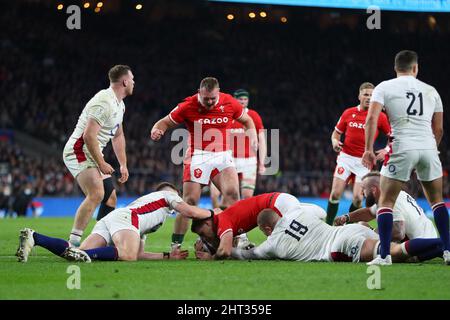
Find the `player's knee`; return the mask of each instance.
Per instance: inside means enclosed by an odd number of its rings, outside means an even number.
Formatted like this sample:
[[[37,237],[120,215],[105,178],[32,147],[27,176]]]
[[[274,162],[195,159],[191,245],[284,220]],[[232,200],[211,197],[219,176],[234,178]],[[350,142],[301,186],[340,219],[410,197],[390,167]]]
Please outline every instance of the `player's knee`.
[[[104,197],[104,193],[103,189],[99,190],[96,190],[88,194],[87,197],[89,200],[97,204],[100,204],[102,201]]]
[[[224,191],[223,196],[225,201],[225,198],[227,202],[234,202],[239,200],[239,192],[233,188],[228,189],[228,188]]]

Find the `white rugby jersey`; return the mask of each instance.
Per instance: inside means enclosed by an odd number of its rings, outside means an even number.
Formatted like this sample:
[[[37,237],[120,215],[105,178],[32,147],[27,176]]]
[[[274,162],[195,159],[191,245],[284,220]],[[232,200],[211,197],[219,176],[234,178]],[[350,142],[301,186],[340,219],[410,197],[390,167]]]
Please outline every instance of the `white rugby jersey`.
[[[323,209],[313,204],[306,204],[300,203],[296,210],[292,210],[286,213],[283,213],[283,217],[278,221],[271,235],[260,245],[253,249],[246,251],[251,251],[251,257],[246,257],[247,253],[242,253],[246,256],[240,256],[240,250],[233,250],[233,257],[244,259],[248,258],[257,259],[279,259],[303,261],[332,261],[330,254],[332,244],[340,227],[329,226],[319,218],[319,211],[323,211]]]
[[[443,112],[443,108],[441,98],[435,88],[417,79],[413,76],[400,76],[400,77],[382,82],[376,86],[372,93],[371,102],[377,102],[384,105],[392,128],[393,148],[394,153],[410,150],[420,150],[437,149],[436,142],[432,131],[431,122],[434,112]]]
[[[404,191],[401,191],[398,196],[394,205],[393,212],[393,221],[404,221],[405,230],[405,234],[409,239],[422,238],[427,238],[428,236],[422,233],[427,230],[434,229],[434,226],[432,222],[426,215],[421,207],[417,203],[414,198]],[[376,216],[377,206],[375,203],[370,209],[372,215]]]
[[[83,134],[89,119],[93,119],[97,121],[101,127],[97,137],[99,144],[100,152],[114,136],[117,130],[122,123],[125,110],[125,105],[122,99],[120,103],[111,87],[110,88],[99,91],[94,97],[89,100],[79,117],[77,124],[65,147],[64,151],[65,153],[72,152],[76,154],[79,161],[86,158],[86,154],[90,154],[83,140]]]
[[[124,208],[128,209],[131,215],[131,222],[139,231],[142,237],[142,235],[156,231],[165,221],[174,209],[170,203],[183,201],[178,195],[170,191],[159,191],[148,194],[137,199]]]

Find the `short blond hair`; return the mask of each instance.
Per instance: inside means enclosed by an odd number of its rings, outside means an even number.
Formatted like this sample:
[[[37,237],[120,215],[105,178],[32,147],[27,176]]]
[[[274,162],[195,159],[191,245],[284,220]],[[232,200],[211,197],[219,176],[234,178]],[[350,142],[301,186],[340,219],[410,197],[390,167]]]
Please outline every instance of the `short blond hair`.
[[[373,89],[376,87],[371,83],[369,82],[365,82],[361,84],[359,88],[359,92],[360,92],[365,89]]]
[[[203,79],[200,84],[200,89],[203,88],[204,88],[209,92],[213,91],[214,89],[219,87],[219,83],[217,79],[213,77],[207,77]]]

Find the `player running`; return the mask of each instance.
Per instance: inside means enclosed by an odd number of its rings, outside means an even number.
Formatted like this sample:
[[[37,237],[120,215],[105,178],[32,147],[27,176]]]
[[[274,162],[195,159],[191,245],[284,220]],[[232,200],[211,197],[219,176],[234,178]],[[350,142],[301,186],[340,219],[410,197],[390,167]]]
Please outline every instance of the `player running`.
[[[401,242],[405,239],[405,235],[408,239],[423,238],[438,238],[438,235],[432,222],[425,214],[423,210],[417,203],[414,198],[404,191],[400,191],[394,205],[393,216],[392,241],[397,242]],[[334,225],[343,225],[347,223],[360,222],[368,222],[375,219],[380,195],[380,172],[371,172],[362,178],[363,193],[366,198],[366,208],[360,208],[351,213],[346,214],[335,219]]]
[[[245,133],[245,129],[240,122],[233,120],[230,132],[230,139],[233,152],[233,158],[238,175],[240,187],[240,196],[242,200],[253,196],[255,188],[257,174],[262,174],[266,171],[264,166],[267,150],[263,123],[259,114],[254,110],[248,108],[249,102],[249,94],[246,90],[240,89],[234,92],[234,96],[244,108],[245,112],[253,119],[258,136],[258,158],[255,151],[250,146],[249,138]],[[214,208],[218,208],[220,203],[219,201],[220,193],[218,189],[211,183],[210,188],[211,199]],[[238,241],[237,246],[242,248],[255,246],[248,239],[246,233],[237,237]]]
[[[83,242],[79,248],[71,247],[66,240],[48,237],[38,233],[31,229],[27,228],[20,231],[20,238],[19,247],[16,254],[19,262],[27,262],[29,254],[34,246],[41,246],[55,254],[71,261],[90,262],[94,260],[111,261],[120,260],[124,261],[170,259],[185,259],[188,255],[188,251],[181,251],[176,247],[172,252],[154,253],[144,251],[145,246],[146,234],[154,232],[160,228],[174,208],[174,204],[180,205],[186,215],[194,215],[201,216],[202,212],[196,213],[197,208],[185,205],[179,196],[175,186],[166,182],[158,185],[155,192],[142,196],[124,208],[118,208],[96,223],[91,233]]]
[[[227,135],[227,131],[231,126],[233,119],[242,123],[248,134],[252,148],[257,149],[257,138],[253,121],[240,104],[231,95],[220,92],[218,80],[208,76],[202,80],[197,94],[187,98],[173,109],[169,115],[156,122],[151,131],[151,138],[156,141],[160,139],[168,129],[172,128],[184,122],[188,128],[190,136],[189,147],[184,160],[183,189],[183,198],[189,205],[197,205],[201,195],[202,187],[206,185],[211,181],[218,187],[223,196],[223,206],[229,206],[239,199],[239,188],[238,177],[234,165]],[[189,220],[180,215],[176,218],[172,240],[172,245],[181,245],[188,226]]]
[[[360,102],[358,106],[349,108],[344,111],[337,123],[331,137],[332,145],[334,151],[339,153],[333,179],[331,192],[327,208],[327,215],[326,222],[331,225],[337,213],[340,199],[348,181],[354,177],[353,198],[349,211],[350,213],[360,207],[363,199],[361,184],[361,178],[370,171],[362,165],[361,160],[364,150],[364,128],[370,100],[374,86],[368,82],[364,82],[359,89],[359,94],[358,98]],[[378,130],[382,131],[385,135],[390,135],[390,126],[386,115],[382,113],[376,127],[377,129],[374,140],[378,134]],[[377,152],[377,160],[383,160],[387,149],[382,149]],[[343,144],[341,141],[342,134],[346,134]]]
[[[418,69],[418,57],[416,52],[407,50],[398,52],[395,58],[395,64],[396,78],[382,82],[374,89],[366,121],[365,142],[365,152],[362,159],[363,164],[368,168],[372,168],[376,160],[373,150],[373,142],[376,131],[376,125],[383,106],[392,124],[392,141],[391,154],[382,167],[380,185],[381,191],[377,213],[377,221],[381,244],[381,251],[379,256],[369,263],[375,265],[391,265],[391,259],[390,246],[393,221],[393,211],[396,200],[405,182],[409,181],[412,170],[416,171],[417,176],[422,185],[428,201],[433,211],[435,222],[444,246],[443,258],[446,264],[450,265],[449,217],[442,195],[442,167],[439,157],[438,147],[443,135],[443,107],[441,99],[435,88],[417,79]]]
[[[260,245],[250,250],[232,249],[232,257],[238,259],[278,259],[300,261],[361,262],[370,261],[377,255],[379,241],[376,233],[370,229],[358,224],[336,227],[330,226],[318,218],[314,212],[322,209],[317,206],[300,203],[293,196],[289,201],[289,210],[284,211],[282,217],[272,209],[264,209],[258,216],[258,225],[261,230],[268,238]],[[442,241],[438,238],[433,239],[416,239],[407,241],[401,244],[391,243],[391,249],[394,262],[421,261],[428,260],[442,255]]]
[[[129,66],[121,65],[116,65],[109,70],[110,87],[100,91],[87,103],[79,118],[75,129],[64,147],[63,156],[64,163],[79,185],[86,197],[77,210],[69,240],[72,246],[79,246],[84,231],[96,207],[100,204],[97,221],[114,209],[117,200],[111,176],[114,171],[113,167],[104,160],[102,151],[111,139],[114,152],[120,165],[120,172],[121,176],[118,181],[124,184],[128,179],[128,174],[125,146],[125,140],[122,123],[125,110],[123,99],[133,93],[134,85],[134,77]]]

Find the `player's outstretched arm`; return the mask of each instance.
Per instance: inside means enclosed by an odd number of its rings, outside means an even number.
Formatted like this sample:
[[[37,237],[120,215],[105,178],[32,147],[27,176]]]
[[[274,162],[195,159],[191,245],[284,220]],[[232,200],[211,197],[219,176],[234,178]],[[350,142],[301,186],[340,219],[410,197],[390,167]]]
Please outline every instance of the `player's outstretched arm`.
[[[233,259],[244,260],[268,260],[273,259],[277,255],[272,254],[271,244],[267,241],[265,241],[258,246],[248,250],[235,248],[232,249],[232,255],[231,255]]]
[[[339,226],[343,225],[347,223],[360,222],[360,221],[367,222],[371,221],[375,218],[371,212],[370,208],[360,208],[352,212],[338,217],[334,220],[334,224],[335,226]]]
[[[176,126],[177,126],[177,124],[171,120],[169,116],[166,116],[155,123],[151,130],[151,139],[155,141],[158,141],[164,134],[167,130]]]
[[[183,216],[188,218],[201,219],[207,218],[211,216],[211,212],[208,210],[189,205],[183,201],[184,202],[180,202],[174,203],[173,207],[177,212]]]
[[[138,260],[159,260],[168,259],[179,260],[186,259],[188,256],[188,250],[184,250],[174,249],[170,252],[160,253],[145,252],[144,250],[145,246],[145,241],[141,240],[138,256]]]

